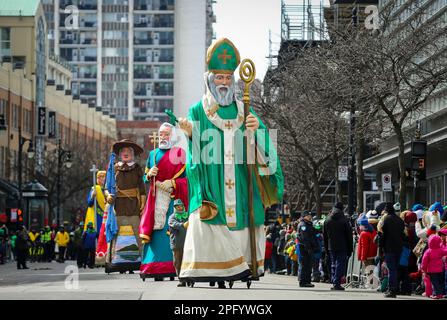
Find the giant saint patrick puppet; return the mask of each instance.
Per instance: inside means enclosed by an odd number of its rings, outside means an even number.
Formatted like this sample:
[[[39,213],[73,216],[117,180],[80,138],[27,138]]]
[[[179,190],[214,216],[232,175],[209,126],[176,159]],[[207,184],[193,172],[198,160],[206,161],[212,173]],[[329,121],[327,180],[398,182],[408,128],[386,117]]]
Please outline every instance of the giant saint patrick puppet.
[[[243,101],[236,98],[234,73],[240,63],[239,52],[230,40],[224,38],[213,43],[208,50],[207,59],[208,71],[204,76],[206,92],[198,103],[190,107],[188,119],[179,119],[179,125],[189,138],[189,146],[186,171],[188,180],[189,202],[189,224],[185,242],[183,259],[179,279],[190,283],[199,282],[218,282],[220,288],[225,288],[225,281],[229,281],[231,286],[234,281],[256,279],[264,273],[265,236],[264,231],[264,216],[265,208],[279,202],[283,195],[283,176],[279,161],[268,130],[250,106],[247,86]],[[246,71],[245,59],[241,70]],[[247,85],[248,80],[242,78]]]

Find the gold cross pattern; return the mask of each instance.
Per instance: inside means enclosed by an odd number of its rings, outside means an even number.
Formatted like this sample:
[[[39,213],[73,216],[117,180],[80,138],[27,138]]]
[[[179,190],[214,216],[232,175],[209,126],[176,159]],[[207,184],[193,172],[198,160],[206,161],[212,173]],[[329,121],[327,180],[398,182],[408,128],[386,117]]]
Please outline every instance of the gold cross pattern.
[[[154,146],[155,148],[155,143],[157,143],[159,138],[158,135],[158,133],[154,131],[150,137],[151,139],[150,140],[153,144],[154,142]]]
[[[233,183],[235,182],[230,179],[226,181],[226,186],[230,189],[232,189],[233,188],[235,184]]]
[[[227,49],[224,49],[222,54],[219,54],[218,57],[219,60],[223,60],[223,64],[227,64],[227,58],[228,60],[232,58],[232,55],[227,55]]]
[[[226,211],[226,215],[230,217],[232,217],[235,213],[235,212],[232,208],[228,208]]]
[[[233,126],[233,124],[229,121],[228,120],[225,124],[225,128],[227,129],[231,129]]]
[[[211,109],[208,109],[206,113],[208,117],[213,117],[215,115],[215,111]]]

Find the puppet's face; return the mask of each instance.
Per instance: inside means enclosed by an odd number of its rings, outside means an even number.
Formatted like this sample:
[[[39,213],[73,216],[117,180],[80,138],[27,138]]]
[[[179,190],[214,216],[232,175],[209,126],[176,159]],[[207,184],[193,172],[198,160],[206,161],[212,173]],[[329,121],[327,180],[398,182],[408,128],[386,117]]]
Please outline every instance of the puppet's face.
[[[133,162],[134,160],[134,156],[133,149],[129,147],[125,147],[120,150],[120,157],[122,161],[126,163]]]
[[[183,205],[176,205],[175,208],[176,212],[183,212],[184,210],[184,209]]]
[[[172,128],[167,126],[164,126],[160,128],[159,133],[159,145],[161,149],[165,149],[170,147],[171,146],[171,142]]]
[[[103,186],[105,181],[105,175],[99,175],[97,178],[97,184],[101,186]]]
[[[234,79],[232,74],[210,74],[209,79],[211,80],[209,83],[210,89],[212,94],[216,100],[217,103],[222,106],[226,106],[230,104],[234,101],[234,94],[235,90],[234,83]]]
[[[224,95],[226,94],[229,88],[232,84],[232,75],[230,74],[216,74],[214,78],[214,83],[216,86],[219,92]]]

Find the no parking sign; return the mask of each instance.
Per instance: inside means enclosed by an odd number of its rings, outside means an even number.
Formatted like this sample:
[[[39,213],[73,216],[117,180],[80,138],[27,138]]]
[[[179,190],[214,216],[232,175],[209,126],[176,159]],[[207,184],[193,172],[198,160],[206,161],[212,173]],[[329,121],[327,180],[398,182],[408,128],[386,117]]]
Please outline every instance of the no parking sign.
[[[392,191],[391,174],[389,173],[385,174],[382,174],[382,191]]]

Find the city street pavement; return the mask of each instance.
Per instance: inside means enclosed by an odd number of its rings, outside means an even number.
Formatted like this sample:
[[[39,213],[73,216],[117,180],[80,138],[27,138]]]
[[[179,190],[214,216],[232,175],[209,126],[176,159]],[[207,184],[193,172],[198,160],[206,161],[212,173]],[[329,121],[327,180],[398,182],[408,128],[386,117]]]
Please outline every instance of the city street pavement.
[[[198,283],[192,288],[185,287],[177,288],[177,281],[171,281],[155,282],[151,279],[141,280],[138,273],[132,274],[123,274],[115,273],[107,275],[102,268],[92,269],[80,269],[79,274],[79,284],[78,288],[73,287],[72,282],[68,282],[68,288],[66,288],[66,267],[75,268],[75,261],[67,261],[64,265],[56,262],[48,263],[28,263],[29,270],[17,270],[15,263],[8,263],[0,266],[0,300],[15,299],[71,300],[76,299],[82,300],[103,299],[136,300],[253,300],[261,299],[266,300],[328,300],[384,300],[383,294],[379,293],[374,290],[360,289],[348,289],[343,292],[334,292],[330,290],[330,285],[317,283],[315,288],[300,288],[295,277],[283,275],[274,275],[268,274],[259,281],[254,282],[249,290],[245,283],[235,282],[233,289],[219,289],[215,287],[209,287],[208,283]],[[403,296],[399,299],[407,300],[426,299],[420,296]]]

